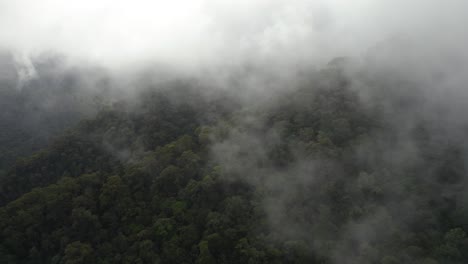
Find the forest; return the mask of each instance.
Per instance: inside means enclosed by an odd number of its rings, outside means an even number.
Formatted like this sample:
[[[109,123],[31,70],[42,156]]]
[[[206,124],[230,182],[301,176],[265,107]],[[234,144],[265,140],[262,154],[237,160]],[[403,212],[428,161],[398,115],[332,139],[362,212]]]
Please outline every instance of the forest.
[[[387,78],[369,71],[350,76],[346,71],[346,59],[338,59],[319,70],[306,72],[301,80],[280,91],[263,96],[262,102],[246,100],[226,90],[203,88],[204,83],[193,80],[177,80],[143,88],[131,99],[122,99],[101,105],[89,113],[83,114],[83,102],[65,93],[70,103],[68,112],[41,114],[38,122],[50,121],[56,126],[43,137],[11,120],[19,111],[42,112],[41,105],[30,111],[16,103],[2,104],[0,144],[0,263],[59,263],[63,264],[158,263],[243,263],[392,264],[405,263],[428,264],[468,263],[468,217],[466,159],[466,124],[450,120],[450,110],[425,101],[425,90],[408,80]],[[20,91],[4,88],[2,98],[5,102],[26,101],[42,91],[26,88]],[[78,87],[80,83],[68,75],[59,86]],[[51,80],[41,86],[54,86]]]

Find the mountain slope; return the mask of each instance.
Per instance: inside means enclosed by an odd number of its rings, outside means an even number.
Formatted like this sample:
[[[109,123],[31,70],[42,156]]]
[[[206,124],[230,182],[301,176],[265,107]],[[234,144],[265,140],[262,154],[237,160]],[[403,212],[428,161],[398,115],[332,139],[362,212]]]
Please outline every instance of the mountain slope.
[[[243,104],[220,92],[215,97],[198,94],[198,87],[177,84],[165,89],[144,92],[136,101],[119,103],[102,110],[95,118],[82,122],[47,150],[17,164],[2,178],[0,218],[0,260],[6,263],[396,263],[463,263],[468,260],[467,217],[464,151],[448,133],[428,119],[418,119],[408,126],[409,114],[421,106],[418,96],[403,98],[391,94],[369,103],[363,100],[340,69],[330,68],[319,73],[311,80],[262,104]],[[375,90],[384,89],[390,84],[373,82]]]

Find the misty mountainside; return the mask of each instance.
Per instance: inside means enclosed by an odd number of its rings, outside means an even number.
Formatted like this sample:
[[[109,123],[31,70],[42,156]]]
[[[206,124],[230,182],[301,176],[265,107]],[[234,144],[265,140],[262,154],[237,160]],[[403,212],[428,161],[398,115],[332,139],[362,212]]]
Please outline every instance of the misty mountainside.
[[[45,56],[36,59],[31,69],[25,69],[24,63],[18,62],[11,53],[0,51],[0,175],[3,169],[20,157],[26,157],[48,145],[55,137],[60,135],[64,130],[71,127],[83,118],[91,116],[101,107],[100,98],[106,97],[105,76],[98,71],[77,69],[64,67],[63,63],[59,57]],[[93,90],[85,89],[89,80],[100,84],[100,88]]]
[[[200,84],[193,80],[171,82],[140,90],[134,98],[119,101],[101,108],[96,114],[83,119],[71,112],[44,117],[65,127],[73,124],[76,119],[83,120],[58,136],[44,149],[9,166],[9,162],[0,163],[3,174],[0,179],[0,263],[320,263],[324,264],[371,263],[387,264],[406,263],[437,264],[468,262],[468,209],[466,173],[466,122],[452,118],[451,110],[432,102],[418,84],[371,70],[351,74],[346,68],[347,59],[338,59],[322,70],[308,72],[288,89],[268,95],[259,104],[252,100],[246,103],[242,97],[221,89],[200,93]],[[25,135],[11,131],[1,137],[2,154],[18,150]],[[45,101],[53,95],[41,92]],[[0,120],[11,124],[6,116]],[[15,106],[1,105],[14,110]]]

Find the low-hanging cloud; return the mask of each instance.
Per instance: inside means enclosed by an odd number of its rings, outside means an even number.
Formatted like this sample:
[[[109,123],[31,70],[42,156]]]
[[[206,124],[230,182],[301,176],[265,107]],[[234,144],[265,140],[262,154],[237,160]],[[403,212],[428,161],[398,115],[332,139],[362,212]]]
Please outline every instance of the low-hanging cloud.
[[[299,64],[314,65],[325,62],[336,56],[359,56],[378,43],[396,35],[407,35],[434,47],[452,46],[462,50],[468,35],[462,23],[468,3],[460,0],[437,1],[433,0],[387,1],[356,0],[352,1],[334,0],[258,0],[252,1],[176,0],[172,1],[128,0],[95,0],[71,1],[49,0],[32,1],[22,0],[0,0],[0,47],[32,55],[48,52],[62,53],[75,62],[90,62],[114,68],[129,68],[157,63],[183,69],[215,68],[221,66],[235,66],[250,63],[291,68]]]
[[[459,144],[463,162],[467,162],[468,147],[463,144],[468,123],[462,116],[466,113],[468,60],[466,20],[468,0],[249,0],[90,0],[74,1],[52,0],[0,0],[0,48],[12,51],[16,56],[17,71],[24,83],[36,74],[33,58],[45,53],[59,54],[78,67],[70,67],[75,85],[94,91],[108,86],[119,90],[119,97],[130,97],[135,86],[156,86],[162,75],[137,76],[132,73],[157,65],[178,77],[187,77],[179,71],[197,75],[202,85],[239,88],[232,93],[244,93],[247,111],[254,104],[254,110],[241,112],[232,125],[226,138],[213,140],[210,150],[212,160],[221,165],[227,176],[244,181],[265,193],[261,201],[274,234],[281,239],[304,239],[316,251],[326,248],[331,235],[339,232],[338,244],[327,252],[336,263],[376,263],[363,255],[368,245],[386,240],[391,234],[388,221],[404,229],[419,217],[413,211],[423,204],[412,193],[405,193],[400,183],[407,179],[401,171],[420,171],[413,178],[425,184],[440,186],[435,196],[444,191],[459,200],[465,199],[464,192],[438,185],[435,168],[419,168],[424,150],[413,137],[419,126],[424,128],[431,137],[430,143],[442,149],[438,155],[443,156],[446,145]],[[289,100],[270,92],[274,89],[299,89],[289,107],[298,112],[296,123],[328,107],[328,101],[321,103],[312,94],[332,88],[342,77],[359,96],[354,103],[365,109],[330,121],[325,114],[320,129],[346,133],[350,128],[359,127],[360,120],[351,121],[352,117],[380,118],[385,129],[374,129],[348,149],[350,162],[359,162],[367,166],[349,177],[344,165],[330,153],[314,156],[321,151],[319,141],[327,142],[320,131],[311,132],[307,122],[303,122],[305,138],[286,141],[281,135],[286,123],[278,121],[271,127],[270,120],[259,113],[283,110],[273,107]],[[330,214],[322,204],[328,204],[327,188],[322,186],[330,180],[339,179],[347,183],[347,191],[359,199],[361,189],[374,188],[387,197],[379,208],[373,208],[365,217],[339,224],[340,230],[326,222]],[[114,146],[104,140],[105,149],[123,159],[128,159],[131,152]],[[355,58],[334,61],[343,64],[333,70],[333,62],[323,72],[309,68],[320,68],[334,58],[343,56]],[[61,78],[61,61],[56,72],[49,74],[51,80],[58,79],[56,87],[71,86]],[[304,84],[312,86],[310,95],[300,93],[299,85]],[[295,158],[277,166],[284,156]],[[106,68],[101,74],[88,65]],[[36,85],[48,86],[49,82],[36,81]],[[323,149],[334,152],[333,144]],[[37,74],[47,77],[38,66]],[[314,199],[303,200],[311,192]],[[335,70],[346,76],[334,76]],[[320,106],[306,113],[314,104]],[[107,74],[117,69],[119,74]],[[463,175],[463,182],[468,181],[468,176]],[[296,78],[302,70],[306,73]]]

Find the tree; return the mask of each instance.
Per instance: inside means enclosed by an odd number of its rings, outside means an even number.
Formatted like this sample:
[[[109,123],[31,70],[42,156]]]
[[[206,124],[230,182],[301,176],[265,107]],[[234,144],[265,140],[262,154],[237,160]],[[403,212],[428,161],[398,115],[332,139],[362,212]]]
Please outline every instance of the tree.
[[[88,244],[84,243],[81,243],[80,241],[76,241],[71,243],[66,246],[63,259],[62,258],[61,263],[66,264],[85,264],[94,262],[93,251],[92,247]]]

